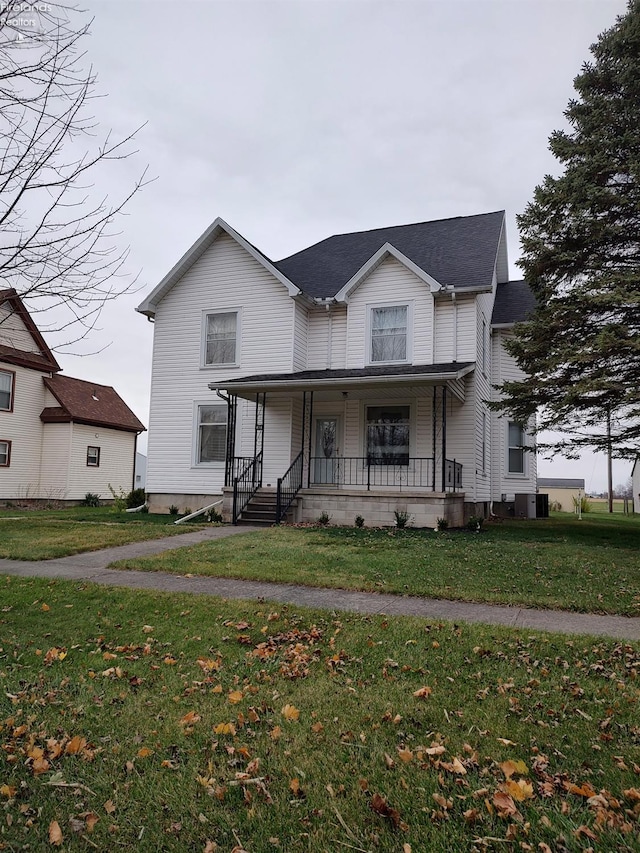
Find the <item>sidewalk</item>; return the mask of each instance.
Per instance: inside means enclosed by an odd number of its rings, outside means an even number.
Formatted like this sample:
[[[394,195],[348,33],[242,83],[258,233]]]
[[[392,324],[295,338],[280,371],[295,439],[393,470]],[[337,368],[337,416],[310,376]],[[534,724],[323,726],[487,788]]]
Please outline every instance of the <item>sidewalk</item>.
[[[547,611],[516,607],[480,604],[384,594],[199,576],[187,577],[161,572],[126,571],[107,569],[108,564],[116,560],[153,555],[164,551],[261,529],[244,526],[239,527],[215,527],[186,534],[80,554],[54,560],[32,562],[0,559],[0,574],[28,577],[58,578],[121,587],[218,596],[229,599],[252,599],[269,600],[308,607],[376,614],[403,615],[458,622],[475,622],[572,634],[598,635],[625,640],[640,640],[640,618],[584,614],[564,611]]]

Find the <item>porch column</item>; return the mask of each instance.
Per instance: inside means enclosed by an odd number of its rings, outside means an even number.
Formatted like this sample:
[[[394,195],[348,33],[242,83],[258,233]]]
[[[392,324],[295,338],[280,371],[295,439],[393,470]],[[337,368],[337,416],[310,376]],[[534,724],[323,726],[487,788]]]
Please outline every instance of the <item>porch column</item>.
[[[229,393],[226,397],[219,392],[218,396],[226,400],[228,412],[227,417],[226,451],[225,460],[225,486],[228,487],[233,484],[233,473],[235,454],[236,431],[237,415],[237,396]]]
[[[442,387],[442,492],[446,492],[446,413],[447,391],[446,385]]]
[[[437,441],[437,387],[435,384],[433,388],[432,411],[432,491],[435,492],[436,488],[436,463]]]
[[[311,472],[312,444],[312,434],[313,430],[312,427],[313,405],[314,392],[310,390],[309,395],[308,418],[308,455],[307,478],[307,488],[310,488]]]

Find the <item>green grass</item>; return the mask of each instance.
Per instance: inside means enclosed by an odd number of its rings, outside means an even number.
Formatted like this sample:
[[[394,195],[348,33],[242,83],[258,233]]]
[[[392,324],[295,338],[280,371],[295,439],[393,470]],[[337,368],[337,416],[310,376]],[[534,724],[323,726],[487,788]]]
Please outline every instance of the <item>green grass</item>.
[[[101,588],[58,581],[5,578],[0,595],[0,850],[50,851],[49,832],[59,825],[64,851],[122,849],[154,852],[246,849],[252,853],[357,850],[378,853],[506,850],[637,851],[640,808],[639,648],[626,643],[485,627],[430,623],[417,619],[325,613],[185,596]]]
[[[0,558],[27,560],[52,559],[77,553],[180,534],[193,530],[193,526],[174,526],[175,516],[117,512],[108,507],[90,508],[75,507],[70,509],[29,511],[0,510]]]
[[[559,515],[545,521],[490,523],[482,533],[380,530],[348,528],[274,528],[188,548],[166,552],[161,555],[116,563],[119,568],[241,578],[371,591],[601,613],[640,615],[640,518],[629,516],[585,516],[581,522],[571,515]]]

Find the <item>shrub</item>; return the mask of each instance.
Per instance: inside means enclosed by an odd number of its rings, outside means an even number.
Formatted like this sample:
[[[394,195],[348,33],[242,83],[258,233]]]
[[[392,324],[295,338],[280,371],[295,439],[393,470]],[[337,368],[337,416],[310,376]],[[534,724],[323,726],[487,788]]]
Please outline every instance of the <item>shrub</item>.
[[[467,529],[473,532],[478,532],[482,529],[483,521],[482,517],[471,516],[467,522]]]
[[[214,507],[205,514],[205,518],[212,523],[222,523],[224,519],[222,514]]]
[[[89,492],[87,492],[84,497],[84,498],[80,503],[81,506],[86,507],[100,507],[101,503],[99,495]]]
[[[185,507],[183,514],[185,516],[187,516],[191,514],[192,513],[192,509],[189,507]]]
[[[354,520],[354,523],[357,528],[363,528],[365,523],[365,520],[363,516],[359,515],[357,515]]]
[[[138,488],[129,492],[126,498],[126,504],[127,508],[136,508],[146,503],[147,498],[146,491],[142,488]]]
[[[444,531],[448,529],[449,523],[447,519],[442,517],[437,517],[437,525],[436,529],[439,531]]]
[[[397,529],[403,529],[407,527],[411,521],[412,517],[410,513],[405,510],[395,510],[394,513]]]
[[[179,512],[179,508],[175,505],[172,504],[169,508],[169,514],[173,516],[177,516]]]
[[[127,506],[126,500],[127,496],[123,489],[121,487],[116,493],[116,491],[109,482],[108,487],[113,499],[113,508],[115,512],[123,512]]]
[[[146,504],[138,511],[142,514],[148,514],[149,512],[149,508]]]
[[[591,511],[592,507],[591,503],[586,495],[581,495],[580,501],[576,495],[572,497],[573,504],[576,512],[579,508],[582,513],[586,513]]]
[[[558,501],[551,501],[549,504],[549,511],[554,512],[558,512],[562,511],[562,504]]]
[[[331,516],[324,510],[320,515],[317,520],[317,524],[323,526],[327,526],[331,520]]]

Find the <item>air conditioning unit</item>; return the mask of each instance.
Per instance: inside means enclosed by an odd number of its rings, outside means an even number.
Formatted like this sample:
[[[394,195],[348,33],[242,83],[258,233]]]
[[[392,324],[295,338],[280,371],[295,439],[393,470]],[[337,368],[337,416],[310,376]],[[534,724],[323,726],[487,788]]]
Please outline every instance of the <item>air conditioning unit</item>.
[[[534,519],[537,517],[536,508],[536,493],[531,494],[515,494],[515,500],[514,513],[516,517],[523,518]]]
[[[502,493],[501,497],[501,501],[504,503],[513,503],[515,500],[515,495],[513,494],[506,493]]]

